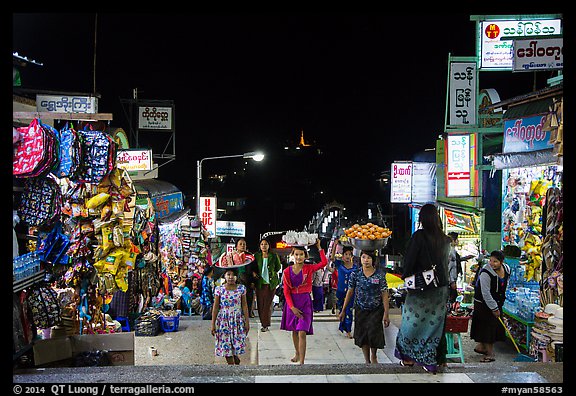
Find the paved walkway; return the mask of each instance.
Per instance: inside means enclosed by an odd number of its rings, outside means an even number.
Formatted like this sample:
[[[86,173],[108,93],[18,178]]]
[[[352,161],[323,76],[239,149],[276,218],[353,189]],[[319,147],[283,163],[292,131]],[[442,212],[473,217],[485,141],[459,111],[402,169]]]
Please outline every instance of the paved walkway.
[[[328,311],[315,314],[313,335],[307,337],[307,351],[305,365],[289,362],[294,353],[291,333],[279,329],[281,311],[274,311],[271,332],[261,332],[258,318],[252,319],[246,352],[241,358],[241,364],[237,366],[228,366],[224,358],[214,357],[214,340],[209,331],[210,321],[201,320],[199,316],[181,317],[178,331],[162,333],[154,337],[135,337],[135,366],[56,368],[21,370],[13,373],[13,381],[21,383],[101,382],[140,383],[224,383],[232,382],[253,383],[415,383],[487,383],[509,384],[563,383],[563,363],[525,363],[513,362],[517,353],[511,345],[500,343],[496,345],[497,362],[491,363],[479,363],[481,356],[472,352],[474,343],[464,334],[465,364],[452,360],[442,372],[435,375],[428,374],[418,367],[401,367],[393,354],[394,343],[401,319],[399,310],[392,310],[391,325],[385,329],[386,347],[378,352],[379,364],[371,365],[365,364],[361,349],[339,331],[337,317]],[[157,348],[158,356],[151,357],[147,351],[151,345]]]

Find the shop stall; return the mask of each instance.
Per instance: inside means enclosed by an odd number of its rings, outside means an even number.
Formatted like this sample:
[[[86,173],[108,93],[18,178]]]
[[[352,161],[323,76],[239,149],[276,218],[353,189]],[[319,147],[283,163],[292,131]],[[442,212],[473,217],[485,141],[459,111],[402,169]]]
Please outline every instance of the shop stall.
[[[80,124],[66,123],[55,128],[36,118],[29,125],[16,128],[20,138],[14,142],[13,169],[14,205],[18,219],[15,225],[19,235],[18,255],[13,258],[14,302],[14,361],[26,358],[31,365],[47,364],[60,359],[72,359],[94,340],[94,336],[121,332],[121,324],[111,318],[108,312],[114,291],[128,292],[129,274],[134,265],[137,250],[130,237],[131,229],[130,221],[124,217],[134,193],[130,177],[115,165],[116,144],[107,132],[96,125],[105,127],[104,123]],[[130,364],[130,334],[105,339],[98,343],[104,348],[119,340],[127,354],[110,355],[114,364]],[[48,119],[81,120],[82,115],[44,114]],[[105,114],[87,116],[92,119],[106,119]]]
[[[501,242],[511,273],[503,311],[513,336],[524,349],[543,360],[543,350],[550,350],[551,342],[557,342],[560,326],[548,325],[545,309],[550,303],[562,306],[563,284],[563,226],[562,222],[563,182],[563,154],[556,146],[556,138],[553,132],[560,124],[561,115],[550,106],[537,114],[520,114],[510,111],[504,123],[503,153],[490,156],[495,170],[502,170],[502,225]],[[551,117],[556,121],[555,126],[550,123]]]
[[[463,272],[463,277],[458,279],[458,288],[465,291],[472,284],[478,264],[478,259],[481,255],[481,243],[482,239],[481,230],[481,216],[474,211],[465,209],[460,207],[449,206],[445,204],[440,204],[439,209],[440,217],[446,234],[453,232],[457,232],[459,244],[456,248],[461,258],[469,257],[461,263]]]

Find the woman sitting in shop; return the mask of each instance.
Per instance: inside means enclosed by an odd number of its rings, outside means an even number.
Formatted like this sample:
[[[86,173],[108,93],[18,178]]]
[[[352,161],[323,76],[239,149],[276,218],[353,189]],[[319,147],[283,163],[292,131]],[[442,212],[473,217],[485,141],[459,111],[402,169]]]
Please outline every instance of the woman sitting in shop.
[[[184,312],[190,312],[193,314],[199,315],[202,311],[202,307],[200,303],[200,291],[199,282],[200,276],[196,274],[191,278],[184,278],[178,283],[178,287],[181,291],[181,297],[179,303],[179,308]]]

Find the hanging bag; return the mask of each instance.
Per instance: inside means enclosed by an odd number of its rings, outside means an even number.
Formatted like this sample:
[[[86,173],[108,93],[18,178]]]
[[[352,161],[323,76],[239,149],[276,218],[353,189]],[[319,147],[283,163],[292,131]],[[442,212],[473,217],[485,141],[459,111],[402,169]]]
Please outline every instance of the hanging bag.
[[[65,265],[69,263],[69,258],[66,254],[70,244],[70,239],[62,230],[62,225],[58,221],[51,231],[41,243],[40,249],[43,253],[43,259],[46,263],[53,264],[61,264]]]
[[[98,184],[103,178],[111,172],[114,167],[116,151],[115,146],[116,144],[108,134],[102,131],[86,130],[77,132],[80,134],[82,143],[82,166],[77,177],[78,181],[82,182]]]
[[[28,178],[25,183],[23,192],[17,212],[22,222],[29,226],[36,226],[49,225],[58,218],[61,212],[62,200],[61,191],[59,186],[56,181],[49,177],[42,177],[38,178]]]
[[[28,305],[31,311],[33,322],[37,328],[44,329],[52,327],[60,322],[60,307],[58,301],[57,293],[50,286],[39,286],[31,289],[26,297]]]
[[[27,177],[35,172],[44,161],[46,149],[46,142],[44,130],[42,128],[39,120],[35,117],[28,127],[23,127],[17,128],[21,138],[15,146],[13,157],[13,175],[16,177]]]
[[[57,133],[59,142],[59,165],[53,173],[57,178],[65,178],[63,177],[73,178],[77,171],[80,165],[81,155],[81,142],[77,131],[72,127],[74,126],[67,124]]]
[[[425,247],[428,257],[430,266],[427,270],[420,272],[405,278],[404,282],[407,289],[417,290],[421,291],[430,289],[438,287],[439,284],[436,270],[436,266],[431,259],[430,252],[427,246]]]

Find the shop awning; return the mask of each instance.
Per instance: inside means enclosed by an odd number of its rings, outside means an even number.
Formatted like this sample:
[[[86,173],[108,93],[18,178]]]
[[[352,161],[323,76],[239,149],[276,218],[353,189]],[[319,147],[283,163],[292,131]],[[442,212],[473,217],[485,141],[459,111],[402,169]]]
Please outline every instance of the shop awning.
[[[527,94],[521,95],[485,106],[480,109],[483,111],[488,111],[500,108],[507,108],[503,115],[503,119],[511,119],[544,113],[549,111],[549,107],[553,101],[553,97],[563,96],[563,86],[561,83],[560,85],[544,88]]]
[[[509,107],[504,114],[503,119],[509,120],[514,119],[521,118],[541,114],[548,113],[554,104],[553,97],[549,97],[541,99],[532,101]]]
[[[495,170],[523,167],[545,165],[554,165],[558,164],[558,159],[559,157],[553,154],[553,148],[528,152],[512,153],[501,153],[485,156],[484,158],[490,162]]]
[[[179,221],[181,219],[189,214],[190,210],[191,209],[187,208],[172,213],[167,216],[161,217],[158,218],[158,222],[161,224],[166,223],[171,223]]]
[[[463,214],[467,214],[471,213],[476,215],[480,215],[484,213],[482,208],[477,208],[472,206],[468,206],[459,204],[451,203],[439,200],[437,200],[437,205],[453,211],[458,212]]]
[[[134,186],[137,192],[147,191],[153,204],[158,220],[169,221],[167,218],[175,214],[177,218],[183,215],[183,193],[175,186],[168,182],[156,179],[146,179],[142,180],[134,180]]]
[[[181,191],[174,185],[168,182],[156,179],[143,179],[141,180],[134,180],[133,182],[136,190],[144,190],[148,192],[152,198],[160,195],[177,192]]]

